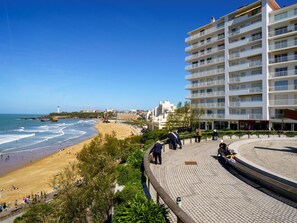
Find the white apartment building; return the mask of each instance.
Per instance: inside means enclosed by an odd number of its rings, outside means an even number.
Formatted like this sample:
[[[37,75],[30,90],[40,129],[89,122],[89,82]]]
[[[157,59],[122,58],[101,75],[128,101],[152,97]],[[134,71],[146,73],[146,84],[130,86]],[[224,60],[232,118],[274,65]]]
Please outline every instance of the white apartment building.
[[[176,108],[176,106],[175,106],[168,101],[163,101],[165,102],[160,101],[159,105],[154,108],[153,109],[148,111],[147,116],[148,125],[148,129],[152,130],[161,129],[165,128],[167,120],[167,117],[170,112],[174,112],[174,111]]]
[[[190,100],[193,110],[203,108],[205,112],[200,119],[201,129],[221,129],[225,128],[238,129],[272,129],[297,130],[297,121],[283,118],[284,109],[297,110],[297,4],[292,5],[281,8],[274,0],[261,0],[244,6],[216,20],[213,18],[209,24],[189,32],[189,36],[184,40],[188,45],[185,50],[190,55],[185,58],[189,64],[185,69],[189,73],[185,79],[191,82],[186,87],[191,93],[186,98]]]

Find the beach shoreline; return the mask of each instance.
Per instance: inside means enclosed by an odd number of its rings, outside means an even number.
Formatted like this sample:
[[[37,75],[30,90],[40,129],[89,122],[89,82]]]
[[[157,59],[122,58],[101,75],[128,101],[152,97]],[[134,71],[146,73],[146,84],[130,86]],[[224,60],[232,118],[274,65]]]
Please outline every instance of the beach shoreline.
[[[0,203],[9,202],[12,204],[17,200],[21,203],[22,198],[32,194],[43,192],[50,193],[52,189],[49,184],[51,179],[65,168],[69,164],[76,162],[76,155],[82,150],[84,146],[90,143],[96,135],[92,137],[72,146],[68,146],[58,151],[31,162],[17,169],[0,176]],[[132,135],[137,135],[138,133],[133,127],[119,123],[107,123],[97,122],[94,127],[96,128],[98,132],[104,135],[106,134],[110,134],[114,131],[118,139],[123,139]]]

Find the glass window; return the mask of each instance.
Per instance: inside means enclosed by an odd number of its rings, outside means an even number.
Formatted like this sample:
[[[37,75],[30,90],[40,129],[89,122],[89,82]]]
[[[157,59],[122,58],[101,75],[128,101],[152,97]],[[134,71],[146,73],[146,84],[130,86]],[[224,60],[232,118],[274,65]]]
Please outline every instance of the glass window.
[[[275,61],[276,63],[280,62],[284,62],[288,60],[287,54],[281,54],[279,55],[275,55]]]
[[[287,46],[287,40],[282,40],[280,41],[276,41],[275,44],[275,49],[286,48]]]
[[[282,12],[284,13],[280,13],[276,15],[275,16],[275,21],[281,20],[282,19],[287,18],[287,12]]]
[[[207,41],[208,43],[211,42],[211,38],[207,38]]]
[[[222,28],[224,26],[224,22],[219,23],[217,24],[217,28]]]
[[[275,82],[275,91],[279,91],[288,90],[288,81],[279,81]]]
[[[287,33],[287,26],[285,26],[283,27],[275,28],[275,35],[281,35],[282,34]]]
[[[283,67],[279,68],[275,68],[275,77],[286,76],[287,76],[287,72],[288,68],[286,67]]]

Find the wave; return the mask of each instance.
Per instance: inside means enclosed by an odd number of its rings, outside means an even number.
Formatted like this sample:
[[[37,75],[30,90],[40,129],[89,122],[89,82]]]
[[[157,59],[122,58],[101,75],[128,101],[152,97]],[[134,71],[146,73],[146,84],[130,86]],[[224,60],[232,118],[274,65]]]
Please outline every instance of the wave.
[[[7,134],[9,135],[0,135],[0,145],[3,144],[11,142],[20,140],[21,139],[35,136],[35,134],[18,135]]]

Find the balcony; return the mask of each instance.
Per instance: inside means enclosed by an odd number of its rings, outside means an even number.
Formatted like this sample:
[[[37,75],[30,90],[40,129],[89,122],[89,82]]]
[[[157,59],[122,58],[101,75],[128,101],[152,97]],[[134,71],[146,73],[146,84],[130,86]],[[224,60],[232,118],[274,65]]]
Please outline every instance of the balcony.
[[[289,77],[297,77],[297,69],[288,69],[290,70],[282,71],[274,72],[270,72],[269,77],[270,78],[274,78]]]
[[[253,15],[247,14],[246,14],[242,16],[241,16],[229,21],[228,24],[233,25],[234,25],[247,20],[247,19],[251,19],[256,17],[257,16],[261,14],[261,12],[259,12]]]
[[[226,71],[225,70],[224,68],[219,68],[221,69],[215,69],[207,71],[204,71],[192,73],[191,74],[186,76],[186,80],[189,80],[201,78],[211,76],[222,74]]]
[[[269,37],[272,37],[282,35],[296,31],[297,31],[297,26],[289,25],[291,26],[289,26],[285,29],[278,30],[274,30],[269,32]]]
[[[262,61],[260,60],[256,60],[258,61],[250,61],[245,63],[239,64],[234,65],[229,67],[229,72],[235,72],[233,71],[243,70],[255,67],[259,67],[262,66]]]
[[[262,88],[258,87],[254,88],[250,88],[242,89],[230,90],[229,93],[230,96],[241,95],[253,94],[257,94],[262,93]]]
[[[297,10],[292,9],[288,11],[287,12],[287,13],[282,15],[281,17],[277,18],[276,19],[275,15],[270,17],[269,20],[270,20],[269,25],[273,25],[272,24],[287,20],[289,20],[293,18],[297,18]]]
[[[229,48],[231,49],[234,48],[241,47],[249,43],[250,43],[262,40],[262,36],[260,35],[256,36],[253,36],[252,38],[252,36],[248,38],[246,38],[242,40],[240,40],[234,41],[229,44]]]
[[[273,92],[286,91],[296,91],[297,89],[297,84],[294,85],[294,84],[290,85],[278,86],[273,86],[269,87],[269,92]]]
[[[229,107],[261,107],[263,106],[263,102],[261,101],[238,101],[234,102],[231,102],[229,103]]]
[[[225,84],[225,80],[215,80],[217,81],[202,82],[195,84],[190,84],[186,86],[186,89],[191,89],[200,88],[214,86],[224,85]]]
[[[270,51],[284,49],[288,48],[295,47],[297,46],[297,40],[290,40],[285,42],[284,42],[277,44],[279,43],[274,43],[269,45],[269,49]]]
[[[292,107],[292,106],[296,107],[297,105],[297,99],[284,99],[280,100],[270,100],[269,102],[269,106],[277,106],[275,107],[281,106]]]
[[[204,47],[208,45],[216,42],[220,40],[223,40],[224,39],[223,35],[221,38],[221,36],[217,36],[212,38],[208,41],[206,39],[205,41],[194,44],[187,47],[185,49],[186,52],[189,52],[193,50],[197,49],[201,47]]]
[[[232,59],[236,59],[245,57],[249,57],[255,55],[262,54],[263,50],[262,52],[262,48],[255,48],[257,49],[252,49],[246,50],[242,52],[239,53],[239,52],[231,54],[230,54],[229,58],[230,60]]]
[[[205,103],[195,104],[191,104],[191,107],[195,109],[196,108],[224,108],[225,106],[225,102],[216,102],[212,103]]]
[[[221,63],[225,61],[225,58],[223,57],[217,57],[219,58],[215,58],[210,60],[206,60],[202,62],[197,63],[190,65],[186,66],[185,69],[187,71],[189,71],[193,69],[200,68],[206,66],[213,65],[211,64]]]
[[[249,75],[240,77],[230,78],[229,80],[229,84],[240,83],[246,82],[250,82],[260,80],[262,80],[262,74],[258,74],[254,75]]]
[[[225,92],[223,91],[215,91],[211,92],[206,92],[202,93],[192,94],[188,96],[185,97],[188,99],[197,99],[201,98],[216,97],[224,96],[225,94]]]
[[[225,47],[214,47],[216,48],[212,48],[211,50],[205,50],[204,52],[200,52],[196,54],[190,55],[186,57],[185,61],[187,61],[187,62],[201,57],[204,56],[210,55],[214,53],[220,52],[225,50]]]
[[[284,63],[282,62],[296,61],[297,59],[297,55],[287,55],[289,56],[285,56],[274,58],[269,59],[269,64]]]
[[[229,114],[228,118],[227,116],[228,119],[237,120],[258,120],[262,119],[262,114],[238,114],[234,113],[236,114]]]
[[[197,39],[210,33],[211,33],[215,32],[224,28],[224,26],[220,27],[214,27],[204,30],[204,32],[200,32],[194,35],[190,36],[185,39],[185,42],[188,43]]]
[[[231,32],[229,32],[229,35],[230,37],[236,35],[244,33],[255,29],[260,28],[262,27],[262,23],[261,21],[257,21],[259,22],[252,23],[248,25],[247,25],[244,27],[238,29],[238,30]]]
[[[205,114],[201,116],[200,119],[224,119],[225,117],[225,115],[223,114]]]

